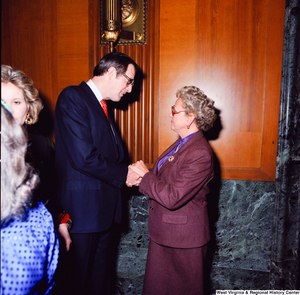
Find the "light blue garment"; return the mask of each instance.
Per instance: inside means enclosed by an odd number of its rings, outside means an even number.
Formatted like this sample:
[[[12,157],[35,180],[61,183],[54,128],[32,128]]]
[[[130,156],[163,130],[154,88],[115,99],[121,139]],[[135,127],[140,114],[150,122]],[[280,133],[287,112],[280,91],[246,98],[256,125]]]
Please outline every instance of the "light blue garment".
[[[40,201],[37,208],[30,209],[26,220],[22,221],[14,220],[5,227],[1,228],[1,295],[47,294],[51,294],[51,290],[55,282],[54,277],[58,262],[59,252],[59,242],[56,232],[54,228],[52,216],[43,204]]]

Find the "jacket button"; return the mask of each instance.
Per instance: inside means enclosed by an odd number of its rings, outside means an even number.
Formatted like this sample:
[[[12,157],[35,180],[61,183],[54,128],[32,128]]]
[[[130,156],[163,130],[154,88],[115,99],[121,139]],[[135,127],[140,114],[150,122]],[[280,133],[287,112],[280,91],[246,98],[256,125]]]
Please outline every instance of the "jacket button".
[[[150,206],[150,210],[153,210],[153,208],[154,207]]]

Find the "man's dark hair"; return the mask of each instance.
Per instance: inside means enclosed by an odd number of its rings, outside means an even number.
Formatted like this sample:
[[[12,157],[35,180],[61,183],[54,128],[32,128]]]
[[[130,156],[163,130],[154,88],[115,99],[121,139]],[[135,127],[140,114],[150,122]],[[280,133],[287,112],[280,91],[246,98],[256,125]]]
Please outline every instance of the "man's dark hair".
[[[110,67],[114,67],[117,71],[117,75],[122,74],[126,72],[129,64],[132,64],[135,68],[136,72],[138,67],[134,60],[127,55],[123,53],[117,52],[113,52],[107,54],[103,56],[99,63],[95,66],[93,73],[93,76],[100,76],[107,72]]]

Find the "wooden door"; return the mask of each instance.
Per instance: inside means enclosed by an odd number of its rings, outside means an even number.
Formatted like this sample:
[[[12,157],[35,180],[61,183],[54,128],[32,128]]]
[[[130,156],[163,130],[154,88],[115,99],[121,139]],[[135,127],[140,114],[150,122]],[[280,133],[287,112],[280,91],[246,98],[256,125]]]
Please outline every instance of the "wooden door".
[[[285,0],[251,0],[247,1],[235,0],[210,0],[206,1],[198,0],[185,1],[175,0],[171,2],[167,0],[160,0],[160,30],[159,105],[159,153],[163,152],[178,136],[170,130],[170,107],[174,104],[176,91],[184,85],[195,85],[204,91],[209,97],[215,101],[215,106],[220,112],[220,129],[216,139],[209,141],[221,164],[222,178],[233,179],[275,181],[275,176],[277,145],[283,37]]]

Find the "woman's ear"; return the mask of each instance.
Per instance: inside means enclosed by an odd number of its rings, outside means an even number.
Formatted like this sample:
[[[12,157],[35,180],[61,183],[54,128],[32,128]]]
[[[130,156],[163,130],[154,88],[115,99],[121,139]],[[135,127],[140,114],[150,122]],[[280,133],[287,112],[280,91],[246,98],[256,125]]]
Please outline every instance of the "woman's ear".
[[[192,124],[192,123],[195,119],[195,117],[194,113],[190,113],[186,116],[188,116],[188,121],[189,125]]]

